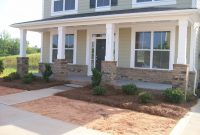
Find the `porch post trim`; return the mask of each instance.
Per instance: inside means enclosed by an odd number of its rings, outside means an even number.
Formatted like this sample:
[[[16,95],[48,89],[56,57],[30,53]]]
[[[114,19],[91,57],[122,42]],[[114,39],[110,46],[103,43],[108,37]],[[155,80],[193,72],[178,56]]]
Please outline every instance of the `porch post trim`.
[[[59,28],[58,26],[58,50],[57,59],[65,59],[65,27],[60,26]]]
[[[178,53],[177,64],[187,64],[187,57],[186,59],[187,51],[187,37],[188,33],[187,35],[188,29],[188,20],[186,19],[180,19],[179,22],[179,31],[178,46]]]
[[[110,23],[108,24],[106,24],[106,52],[105,61],[113,61],[114,59],[114,43],[115,37],[114,39],[115,25]]]
[[[23,29],[20,29],[20,52],[19,57],[26,57],[26,42],[27,30]]]

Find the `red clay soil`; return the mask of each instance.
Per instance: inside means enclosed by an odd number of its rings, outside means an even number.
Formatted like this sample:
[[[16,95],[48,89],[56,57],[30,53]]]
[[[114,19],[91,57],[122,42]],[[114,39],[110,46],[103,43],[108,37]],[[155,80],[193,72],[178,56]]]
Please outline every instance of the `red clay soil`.
[[[9,94],[13,94],[21,92],[24,92],[24,90],[19,89],[11,88],[0,86],[0,96],[8,95]]]
[[[15,80],[7,82],[6,82],[2,79],[0,79],[0,86],[3,86],[11,88],[15,88],[25,90],[36,90],[40,89],[47,88],[59,85],[62,85],[67,83],[69,82],[56,81],[52,81],[54,80],[47,82],[45,82],[45,81],[41,79],[37,79],[35,80],[30,84],[26,84],[21,81],[23,80]]]
[[[70,122],[75,124],[79,124],[83,126],[104,132],[110,133],[114,135],[168,135],[177,122],[174,119],[168,118],[141,113],[124,109],[121,109],[93,103],[83,102],[85,101],[74,100],[62,97],[56,96],[45,98],[38,100],[20,104],[14,106],[23,109],[56,119],[61,120],[66,122]]]
[[[175,119],[178,119],[185,115],[189,110],[191,106],[192,106],[197,102],[184,103],[176,105],[177,104],[171,104],[163,102],[163,97],[161,92],[157,91],[147,90],[149,92],[153,94],[153,102],[148,104],[140,104],[138,101],[138,95],[133,96],[135,95],[127,96],[129,95],[124,95],[121,90],[115,89],[114,88],[110,86],[106,86],[107,88],[107,92],[105,96],[96,96],[92,95],[92,89],[89,87],[80,88],[68,91],[62,92],[55,95],[65,97],[72,99],[80,100],[89,102],[102,104],[110,106],[118,107],[124,109],[128,109],[136,111],[150,114],[160,116],[167,117]]]

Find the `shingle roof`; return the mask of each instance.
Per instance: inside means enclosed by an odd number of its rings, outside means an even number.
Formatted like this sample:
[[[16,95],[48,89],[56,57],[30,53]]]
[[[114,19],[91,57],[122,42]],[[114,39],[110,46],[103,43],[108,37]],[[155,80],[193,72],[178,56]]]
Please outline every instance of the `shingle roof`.
[[[195,9],[193,8],[171,8],[155,7],[150,7],[148,8],[141,8],[131,9],[121,10],[109,11],[97,12],[85,13],[79,14],[65,15],[56,17],[48,18],[37,20],[25,22],[17,23],[15,24],[20,24],[36,22],[49,21],[54,20],[67,19],[76,18],[89,17],[96,16],[111,15],[122,14],[133,13],[137,13],[154,12],[162,11],[179,10],[184,10]]]

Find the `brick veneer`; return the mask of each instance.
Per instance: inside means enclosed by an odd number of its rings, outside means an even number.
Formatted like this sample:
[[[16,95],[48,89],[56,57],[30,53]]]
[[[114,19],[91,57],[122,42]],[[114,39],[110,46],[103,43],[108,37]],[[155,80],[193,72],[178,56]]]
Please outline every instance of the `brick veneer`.
[[[189,67],[188,65],[178,64],[174,64],[173,77],[172,82],[172,86],[175,88],[180,88],[184,90],[187,90],[188,89],[189,75]]]
[[[62,81],[66,79],[68,73],[67,66],[68,65],[66,60],[64,59],[57,59],[59,60],[54,60],[56,61],[52,64],[53,78],[56,80]]]
[[[17,74],[18,72],[21,77],[22,77],[26,74],[28,73],[29,69],[29,58],[27,57],[17,57]]]
[[[117,62],[113,61],[102,61],[101,66],[102,74],[102,78],[103,82],[111,82],[115,80],[116,79],[117,71]]]

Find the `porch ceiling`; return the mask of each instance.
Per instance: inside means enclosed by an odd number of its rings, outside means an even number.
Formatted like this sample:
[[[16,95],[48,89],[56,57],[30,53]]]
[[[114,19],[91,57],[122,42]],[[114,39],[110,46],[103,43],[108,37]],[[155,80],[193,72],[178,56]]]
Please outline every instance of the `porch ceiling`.
[[[12,27],[30,30],[31,31],[47,31],[50,29],[55,28],[59,26],[64,26],[68,27],[88,25],[96,25],[110,23],[117,23],[138,22],[146,22],[161,21],[165,21],[178,20],[184,17],[188,18],[188,20],[193,20],[189,18],[189,17],[193,16],[199,13],[200,12],[196,9],[187,9],[167,8],[142,8],[138,9],[132,9],[128,10],[112,11],[103,12],[87,13],[83,14],[69,15],[45,19],[26,22],[13,24],[10,26]]]

